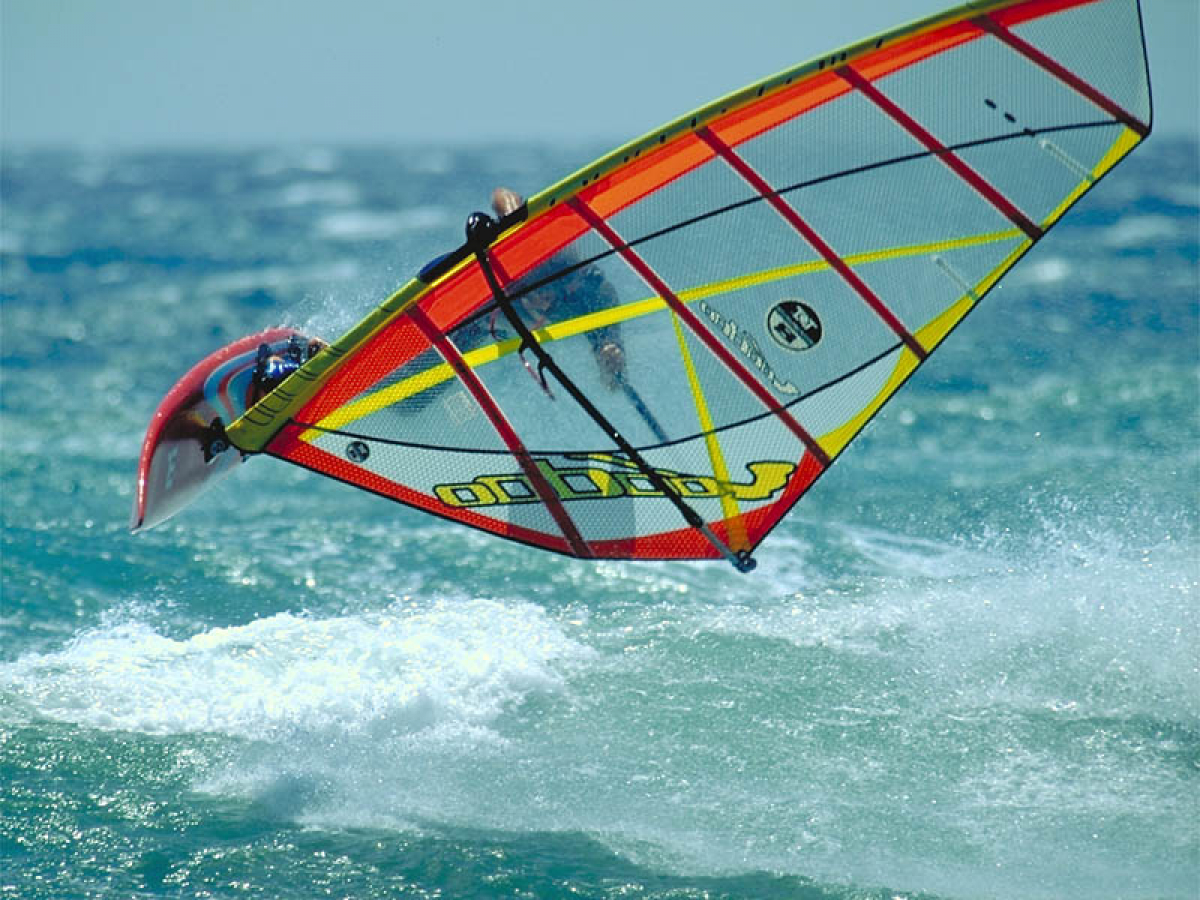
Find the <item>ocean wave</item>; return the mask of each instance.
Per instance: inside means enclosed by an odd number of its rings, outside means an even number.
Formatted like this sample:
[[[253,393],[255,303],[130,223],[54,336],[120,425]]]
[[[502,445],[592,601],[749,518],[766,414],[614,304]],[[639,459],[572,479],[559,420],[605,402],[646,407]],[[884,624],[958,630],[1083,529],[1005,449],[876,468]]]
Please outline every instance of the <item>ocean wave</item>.
[[[56,653],[28,655],[0,669],[0,683],[36,715],[95,728],[157,734],[217,733],[249,740],[271,740],[295,732],[355,733],[368,729],[396,734],[435,730],[487,729],[498,715],[530,694],[561,688],[560,665],[588,658],[588,650],[567,635],[536,606],[485,600],[460,600],[394,606],[382,612],[319,619],[283,613],[236,626],[210,628],[185,639],[174,639],[134,620],[84,632]]]

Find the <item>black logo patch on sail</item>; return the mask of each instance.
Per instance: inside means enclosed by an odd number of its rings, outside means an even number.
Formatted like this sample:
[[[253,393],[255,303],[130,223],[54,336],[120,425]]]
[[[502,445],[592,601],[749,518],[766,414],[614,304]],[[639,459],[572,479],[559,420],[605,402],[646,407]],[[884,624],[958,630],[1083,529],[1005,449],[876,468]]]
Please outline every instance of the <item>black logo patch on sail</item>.
[[[370,457],[370,447],[364,442],[355,440],[348,444],[345,451],[347,457],[352,461],[358,463],[363,463]]]
[[[822,326],[814,310],[808,305],[797,300],[785,300],[772,307],[767,316],[767,329],[776,343],[788,350],[801,351],[809,349],[818,343],[822,335]]]

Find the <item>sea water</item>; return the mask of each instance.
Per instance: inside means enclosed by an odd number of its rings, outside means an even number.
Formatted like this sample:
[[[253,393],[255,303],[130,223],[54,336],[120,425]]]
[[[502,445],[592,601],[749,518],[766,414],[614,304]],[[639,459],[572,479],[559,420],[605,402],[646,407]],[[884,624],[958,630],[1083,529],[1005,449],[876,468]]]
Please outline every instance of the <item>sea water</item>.
[[[1200,476],[1198,143],[1155,136],[1081,202],[949,339],[758,551],[757,571],[740,576],[727,565],[571,561],[457,527],[268,459],[255,459],[185,514],[146,534],[128,534],[137,456],[147,421],[164,392],[197,359],[238,336],[281,322],[335,338],[434,255],[460,244],[464,219],[501,183],[529,193],[585,163],[604,147],[542,146],[262,149],[214,152],[5,152],[1,165],[3,574],[0,616],[0,897],[124,897],[1187,898],[1200,896]]]

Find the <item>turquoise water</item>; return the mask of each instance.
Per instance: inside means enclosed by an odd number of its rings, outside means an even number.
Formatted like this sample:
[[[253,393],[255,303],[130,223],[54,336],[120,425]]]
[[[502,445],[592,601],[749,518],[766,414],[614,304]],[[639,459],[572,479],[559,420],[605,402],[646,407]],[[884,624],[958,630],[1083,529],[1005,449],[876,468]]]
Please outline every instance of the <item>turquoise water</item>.
[[[606,148],[556,146],[167,153],[5,152],[1,168],[3,542],[0,623],[0,897],[124,897],[1183,898],[1200,896],[1200,534],[1199,145],[1155,137],[1089,195],[955,334],[759,550],[759,569],[743,577],[726,565],[589,563],[566,560],[464,530],[265,459],[252,461],[201,505],[143,536],[127,534],[138,446],[157,400],[195,359],[238,336],[282,321],[325,336],[338,335],[428,259],[460,242],[463,217],[501,183],[531,192]]]

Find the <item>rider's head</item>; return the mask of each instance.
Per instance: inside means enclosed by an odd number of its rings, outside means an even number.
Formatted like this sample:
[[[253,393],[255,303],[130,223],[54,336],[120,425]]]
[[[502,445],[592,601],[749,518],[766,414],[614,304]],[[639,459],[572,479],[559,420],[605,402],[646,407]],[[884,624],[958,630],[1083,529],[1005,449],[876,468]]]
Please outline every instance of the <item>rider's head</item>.
[[[513,190],[503,187],[497,187],[492,194],[491,203],[494,212],[500,217],[506,216],[520,207],[524,202],[523,198]]]

